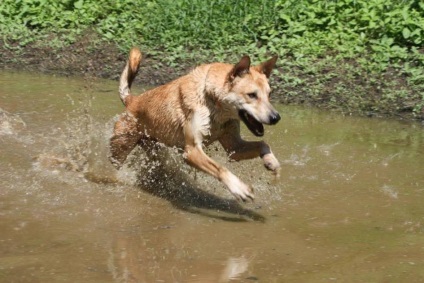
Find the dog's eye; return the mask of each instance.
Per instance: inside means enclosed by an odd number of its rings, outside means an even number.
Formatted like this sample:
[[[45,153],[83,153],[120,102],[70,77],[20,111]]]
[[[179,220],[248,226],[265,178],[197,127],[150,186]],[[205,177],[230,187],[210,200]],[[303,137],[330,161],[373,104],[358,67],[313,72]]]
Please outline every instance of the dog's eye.
[[[257,99],[257,92],[252,92],[247,94],[249,98],[253,99]]]

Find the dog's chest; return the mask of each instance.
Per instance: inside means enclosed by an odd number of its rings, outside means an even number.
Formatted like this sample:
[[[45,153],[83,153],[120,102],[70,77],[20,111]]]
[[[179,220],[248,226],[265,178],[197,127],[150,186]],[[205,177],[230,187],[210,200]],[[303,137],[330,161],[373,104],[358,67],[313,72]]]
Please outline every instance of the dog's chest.
[[[209,129],[208,134],[204,136],[204,141],[203,139],[205,145],[208,145],[220,139],[220,138],[224,133],[226,130],[226,122],[218,121],[211,120],[211,121]]]

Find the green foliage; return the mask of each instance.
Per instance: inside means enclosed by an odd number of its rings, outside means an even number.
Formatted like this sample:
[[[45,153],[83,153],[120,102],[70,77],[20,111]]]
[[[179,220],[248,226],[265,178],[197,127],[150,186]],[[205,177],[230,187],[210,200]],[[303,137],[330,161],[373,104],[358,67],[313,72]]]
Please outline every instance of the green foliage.
[[[75,41],[80,34],[88,29],[97,31],[104,40],[116,42],[121,49],[126,51],[133,45],[141,46],[147,53],[174,67],[181,61],[229,60],[233,61],[242,53],[252,54],[254,60],[263,60],[272,52],[280,55],[280,65],[291,66],[280,73],[278,80],[287,90],[286,97],[299,97],[304,90],[311,89],[311,95],[326,100],[327,87],[326,83],[332,80],[328,74],[321,76],[322,68],[314,66],[318,61],[340,64],[354,60],[355,64],[346,64],[345,76],[353,78],[358,75],[384,79],[383,73],[397,71],[408,88],[397,86],[397,94],[381,91],[381,100],[398,101],[389,97],[413,97],[415,113],[421,113],[424,106],[424,97],[415,94],[423,91],[424,43],[424,2],[416,0],[244,0],[81,0],[2,0],[0,7],[0,32],[5,43],[18,48],[35,41],[42,41],[55,47],[65,46]],[[366,99],[367,91],[373,88],[371,81],[368,86],[357,89],[361,94],[339,101],[333,97],[327,100],[366,108],[373,103],[378,104],[377,99]],[[348,96],[349,88],[347,80],[341,80],[332,91]],[[329,68],[333,75],[337,75],[337,66]],[[387,83],[378,87],[390,87]]]
[[[273,52],[283,54],[289,53],[299,58],[308,55],[319,56],[331,50],[336,50],[346,56],[354,56],[359,52],[366,50],[376,53],[384,53],[385,57],[377,60],[404,59],[410,47],[421,47],[424,42],[424,5],[422,1],[403,0],[344,0],[332,1],[310,0],[158,0],[154,1],[138,0],[3,0],[0,10],[0,21],[2,34],[13,35],[12,30],[26,30],[30,33],[50,32],[79,34],[83,30],[89,27],[97,29],[106,39],[117,41],[125,50],[134,43],[143,44],[152,49],[164,50],[176,53],[187,49],[195,53],[212,51],[217,56],[222,56],[229,51],[256,51],[261,56],[267,52]]]

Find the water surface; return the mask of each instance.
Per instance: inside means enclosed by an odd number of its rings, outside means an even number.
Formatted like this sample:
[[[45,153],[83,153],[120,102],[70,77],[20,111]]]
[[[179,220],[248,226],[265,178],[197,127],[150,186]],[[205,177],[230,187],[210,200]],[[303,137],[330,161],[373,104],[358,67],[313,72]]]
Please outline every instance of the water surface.
[[[220,145],[212,145],[207,153],[255,187],[256,202],[247,204],[237,203],[219,182],[186,166],[180,155],[172,150],[161,149],[156,160],[148,159],[142,151],[136,150],[121,172],[116,172],[107,160],[107,142],[114,120],[123,109],[117,94],[117,83],[103,80],[68,78],[0,71],[0,282],[424,282],[424,128],[419,124],[385,120],[351,117],[306,108],[277,106],[283,118],[279,124],[267,128],[265,137],[282,164],[281,178],[276,181],[263,167],[259,159],[237,163],[227,161]],[[248,139],[254,139],[244,128],[243,135]]]

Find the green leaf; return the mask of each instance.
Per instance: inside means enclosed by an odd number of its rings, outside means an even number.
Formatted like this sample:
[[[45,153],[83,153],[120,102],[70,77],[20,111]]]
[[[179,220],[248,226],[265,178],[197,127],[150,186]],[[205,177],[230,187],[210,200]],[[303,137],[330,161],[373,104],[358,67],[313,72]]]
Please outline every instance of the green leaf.
[[[408,39],[409,38],[411,34],[410,30],[406,27],[402,30],[402,34],[405,39]]]
[[[74,3],[74,7],[77,9],[81,9],[83,5],[83,0],[80,0]]]

